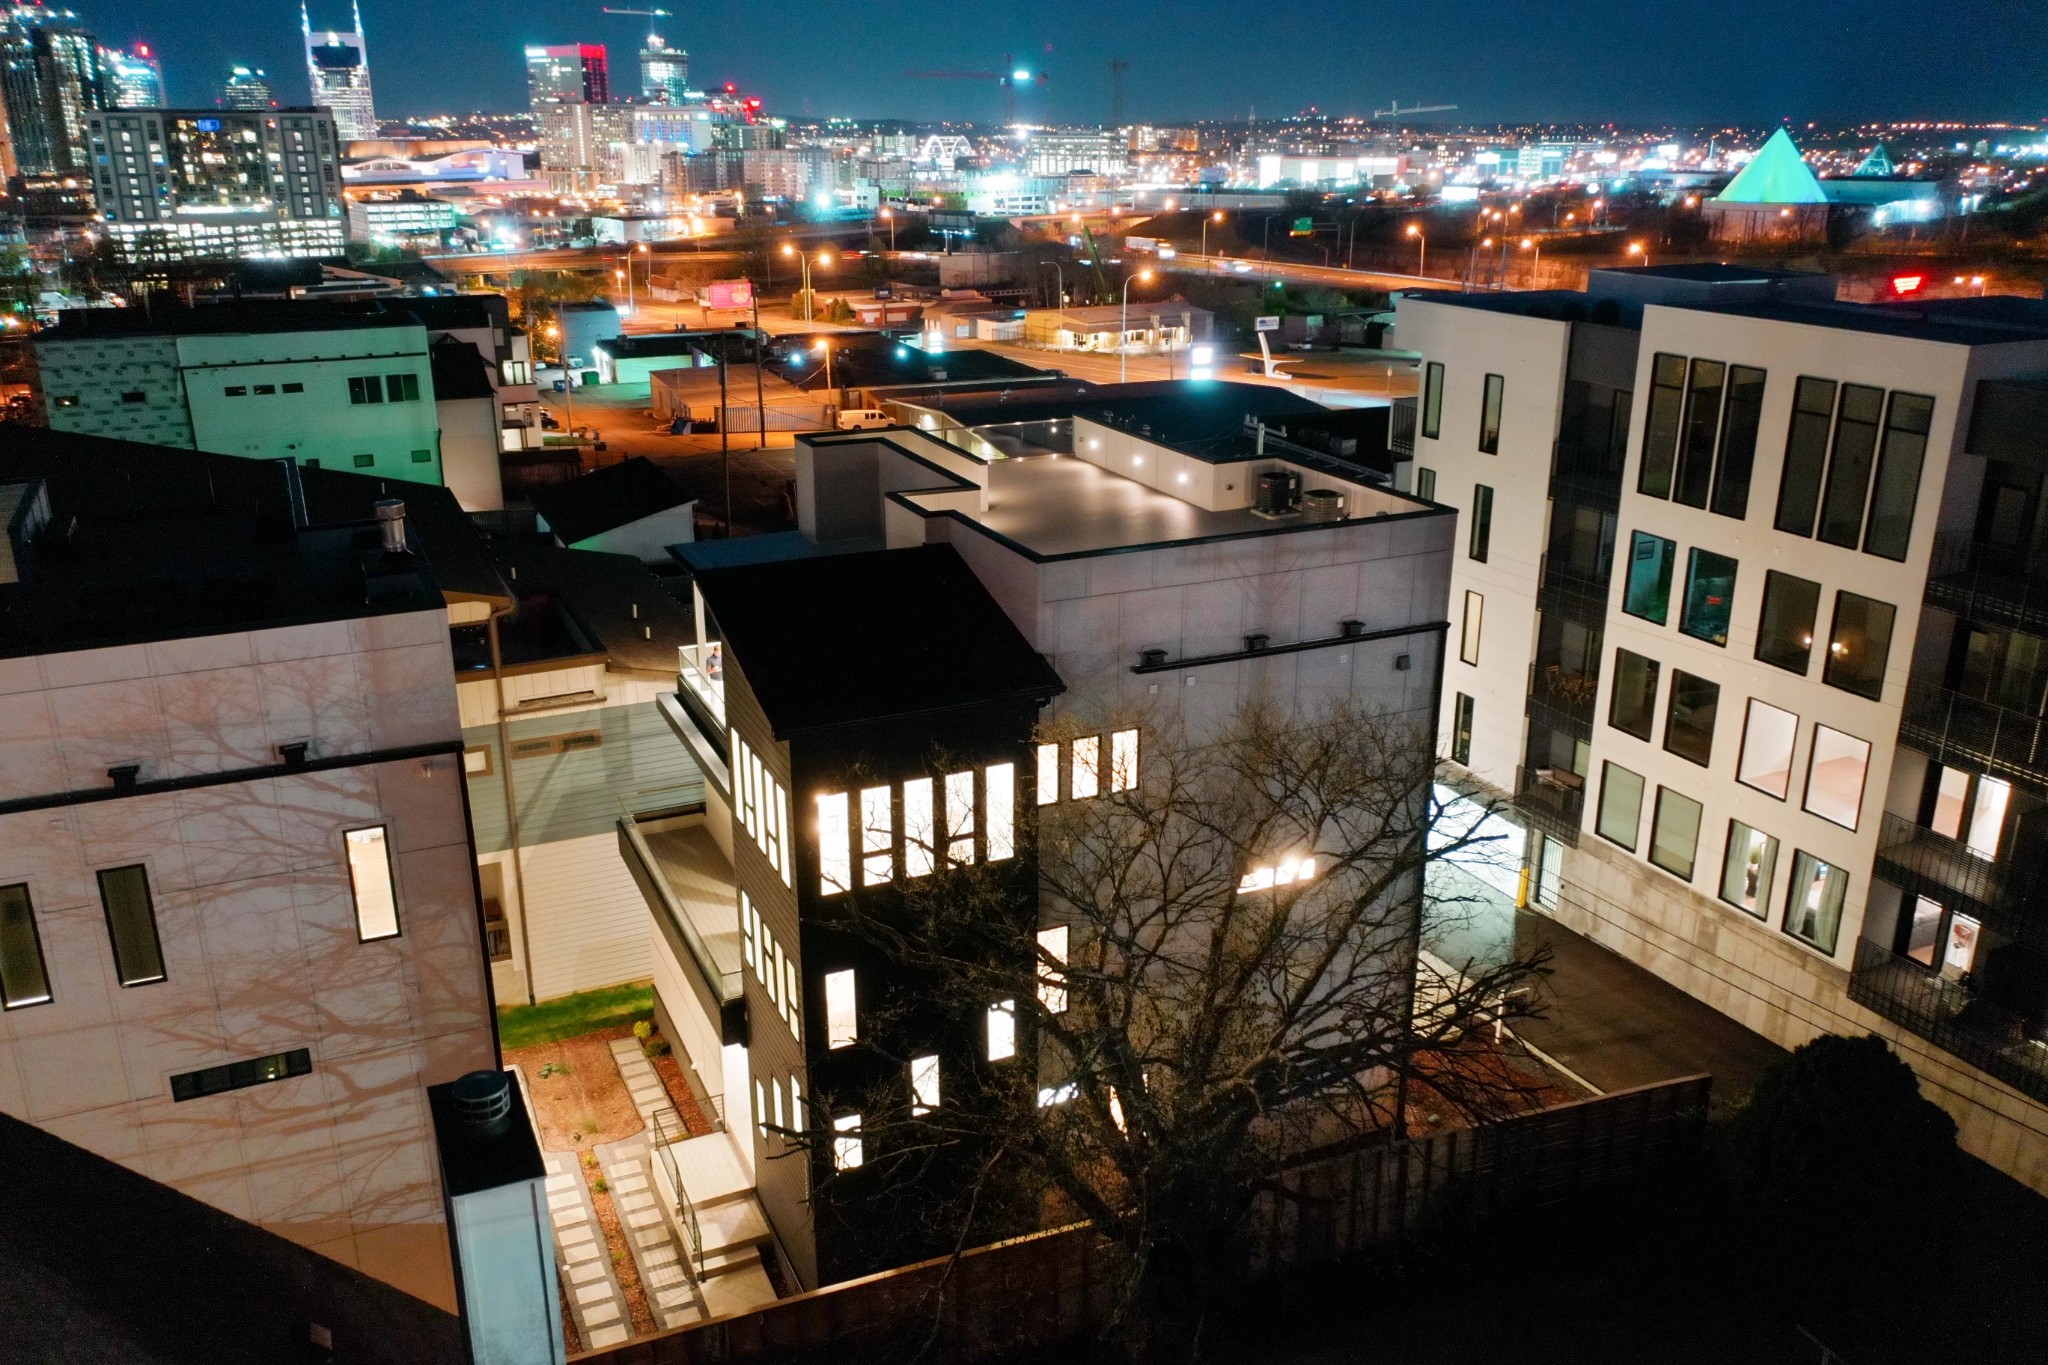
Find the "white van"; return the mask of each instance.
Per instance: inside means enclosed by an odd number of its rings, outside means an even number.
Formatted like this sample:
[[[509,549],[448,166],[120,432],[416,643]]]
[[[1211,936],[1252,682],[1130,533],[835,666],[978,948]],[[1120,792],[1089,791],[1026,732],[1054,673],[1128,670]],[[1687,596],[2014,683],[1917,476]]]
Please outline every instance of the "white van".
[[[854,430],[889,427],[898,424],[887,412],[879,409],[843,409],[838,413],[836,421],[837,428],[843,430]]]

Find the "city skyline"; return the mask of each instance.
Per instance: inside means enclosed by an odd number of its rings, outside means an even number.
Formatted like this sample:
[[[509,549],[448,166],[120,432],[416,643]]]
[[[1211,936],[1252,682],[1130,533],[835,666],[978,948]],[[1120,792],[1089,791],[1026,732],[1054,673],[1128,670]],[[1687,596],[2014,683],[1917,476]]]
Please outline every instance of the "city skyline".
[[[1182,8],[1169,32],[1147,33],[1147,19],[1059,3],[1033,10],[1029,24],[931,7],[928,26],[897,16],[927,37],[911,50],[851,13],[813,20],[795,33],[740,12],[694,12],[659,21],[661,36],[692,53],[693,78],[708,89],[733,80],[785,116],[995,121],[1001,108],[993,83],[901,79],[904,69],[993,72],[1007,54],[1050,79],[1019,94],[1019,117],[1053,123],[1099,123],[1110,114],[1110,59],[1129,61],[1123,104],[1130,120],[1281,117],[1310,108],[1363,115],[1394,102],[1458,105],[1458,121],[1771,122],[1867,118],[2028,119],[2042,114],[2035,75],[2048,57],[2048,38],[2012,29],[2009,9],[1987,0],[1965,0],[1943,14],[1942,42],[1972,59],[1944,65],[1883,59],[1923,49],[1929,35],[1919,9],[1895,3],[1850,11],[1830,0],[1678,13],[1589,0],[1540,15],[1519,0],[1468,0],[1427,30],[1372,31],[1335,16],[1280,17],[1250,32],[1228,7],[1208,1]],[[585,41],[638,52],[645,20],[606,14],[507,12],[475,0],[430,0],[408,7],[372,0],[362,7],[387,116],[523,109],[523,46]],[[229,65],[300,70],[296,8],[278,0],[223,0],[198,24],[162,0],[99,0],[81,16],[110,45],[147,41],[161,52],[172,103],[208,102]],[[470,36],[470,59],[450,64],[445,46],[410,37],[441,26]],[[316,28],[345,22],[345,5],[328,4],[311,16]],[[1212,72],[1216,53],[1228,53],[1228,72]],[[1319,59],[1314,70],[1295,70],[1310,51]],[[289,104],[304,97],[288,85],[278,97]],[[1771,33],[1804,35],[1804,42],[1772,41]]]

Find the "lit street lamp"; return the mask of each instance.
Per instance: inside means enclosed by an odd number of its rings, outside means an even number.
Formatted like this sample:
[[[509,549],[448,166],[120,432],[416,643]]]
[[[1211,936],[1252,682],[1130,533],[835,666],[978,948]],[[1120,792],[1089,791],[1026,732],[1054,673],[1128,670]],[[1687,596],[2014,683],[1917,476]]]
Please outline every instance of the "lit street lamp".
[[[832,367],[832,349],[829,343],[829,338],[820,337],[814,345],[814,349],[822,352],[825,358],[825,369],[828,391],[834,390]]]
[[[814,296],[812,290],[810,273],[813,253],[801,251],[786,242],[783,247],[783,255],[796,257],[800,260],[801,272],[801,283],[805,304],[805,322],[814,321]],[[828,252],[821,251],[817,253],[817,265],[828,268],[832,263],[832,258]]]
[[[1532,252],[1532,263],[1530,273],[1530,282],[1534,285],[1540,271],[1540,242],[1533,238],[1524,238],[1521,244],[1522,248]]]
[[[1225,214],[1220,210],[1216,210],[1205,216],[1202,224],[1201,251],[1202,256],[1207,256],[1206,237],[1210,222],[1215,221],[1219,222],[1223,220]]]
[[[1406,235],[1415,238],[1418,244],[1418,268],[1417,273],[1418,277],[1426,275],[1426,237],[1420,226],[1411,222],[1406,228]]]
[[[895,216],[892,209],[885,206],[880,209],[879,216],[888,222],[890,231],[890,248],[892,255],[897,251],[896,239],[896,229]]]
[[[1649,263],[1649,256],[1645,245],[1638,241],[1631,241],[1627,247],[1627,254],[1631,257],[1640,258],[1639,263],[1646,267]]]
[[[1041,268],[1049,267],[1055,270],[1057,294],[1056,303],[1059,318],[1063,320],[1065,298],[1063,280],[1063,269],[1058,261],[1041,262]]]
[[[1119,339],[1120,383],[1127,382],[1128,335],[1128,307],[1130,286],[1133,279],[1149,281],[1153,271],[1146,269],[1138,272],[1135,276],[1127,275],[1123,285],[1122,298],[1122,310]]]

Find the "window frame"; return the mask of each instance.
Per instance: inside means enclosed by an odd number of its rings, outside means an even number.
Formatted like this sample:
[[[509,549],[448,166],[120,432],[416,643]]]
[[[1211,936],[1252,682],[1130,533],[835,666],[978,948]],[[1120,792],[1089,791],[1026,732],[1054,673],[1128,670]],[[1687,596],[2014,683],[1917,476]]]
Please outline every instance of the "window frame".
[[[1611,760],[1603,760],[1600,795],[1596,808],[1595,831],[1600,837],[1635,854],[1640,843],[1642,806],[1647,784],[1643,776]],[[1634,803],[1633,828],[1631,832],[1631,842],[1625,842],[1607,831],[1607,801],[1615,772],[1623,773],[1637,783]]]
[[[1420,435],[1424,438],[1433,440],[1440,439],[1442,405],[1445,374],[1445,365],[1441,362],[1426,362],[1425,366],[1420,418]]]
[[[1860,829],[1862,807],[1866,802],[1871,758],[1874,747],[1872,742],[1820,722],[1815,722],[1809,744],[1807,772],[1802,792],[1801,810],[1831,824],[1854,831]],[[1846,823],[1811,805],[1815,769],[1820,760],[1821,730],[1861,744],[1863,769],[1857,788],[1855,809],[1851,821]]]
[[[1716,680],[1674,668],[1664,713],[1663,751],[1703,767],[1711,767],[1722,685]],[[1673,734],[1681,690],[1681,680],[1712,690],[1711,710],[1713,718],[1706,727],[1704,755],[1699,756],[1673,745]],[[1698,735],[1698,728],[1687,721],[1684,726],[1688,735]]]
[[[1704,803],[1674,788],[1660,784],[1653,805],[1651,838],[1647,858],[1651,864],[1691,885],[1697,868],[1699,839],[1704,823]],[[1660,856],[1668,800],[1692,806],[1693,818],[1690,850],[1683,871],[1663,861]]]
[[[1638,465],[1637,492],[1643,496],[1669,501],[1675,484],[1677,453],[1684,428],[1683,419],[1688,369],[1686,356],[1670,353],[1653,353],[1650,369],[1650,393],[1646,409],[1644,434]],[[1662,489],[1653,486],[1652,472],[1658,474]]]
[[[1653,532],[1637,530],[1631,532],[1627,563],[1624,569],[1621,602],[1622,614],[1662,627],[1670,624],[1671,591],[1676,575],[1676,542]],[[1662,544],[1666,552],[1662,560],[1661,583],[1656,592],[1660,600],[1653,615],[1647,610],[1638,612],[1630,605],[1637,564],[1649,562],[1638,552],[1644,542]]]
[[[824,1040],[827,1051],[855,1046],[860,1040],[857,976],[855,968],[847,967],[824,973],[821,980],[821,994],[826,1026]],[[839,998],[843,987],[844,999]]]
[[[102,906],[118,984],[125,989],[161,983],[168,980],[167,968],[146,864],[139,862],[96,870],[96,883]],[[139,875],[141,908],[147,930],[148,950],[154,957],[154,974],[131,974],[123,961],[122,936],[115,925],[115,909],[109,894],[109,877],[131,872]]]
[[[1504,375],[1488,372],[1484,376],[1478,440],[1479,453],[1497,455],[1499,450],[1504,400]]]
[[[1615,652],[1613,682],[1610,688],[1607,725],[1646,743],[1653,741],[1657,719],[1657,700],[1662,684],[1661,661],[1617,645]],[[1617,718],[1617,706],[1623,697],[1622,680],[1624,676],[1623,656],[1646,664],[1648,681],[1647,704],[1643,712],[1643,724],[1640,730],[1630,727]]]
[[[1018,1055],[1017,1040],[1017,1011],[1015,998],[1006,998],[997,1001],[988,1007],[985,1019],[985,1058],[991,1065],[1014,1059]]]
[[[1810,374],[1796,377],[1780,471],[1780,487],[1773,515],[1773,529],[1809,539],[1813,538],[1822,502],[1841,382]],[[1806,501],[1802,517],[1800,507],[1791,500],[1796,496]],[[1809,455],[1813,458],[1810,476],[1804,467]],[[1825,396],[1817,407],[1808,400]],[[1801,461],[1801,467],[1794,470],[1795,453]]]
[[[1841,926],[1849,889],[1849,875],[1846,867],[1795,847],[1786,903],[1780,926],[1783,933],[1832,958],[1839,947]],[[1824,944],[1791,927],[1795,910],[1804,909],[1805,900],[1798,895],[1802,881],[1811,883],[1814,879],[1810,868],[1824,868],[1841,879],[1841,896],[1836,907],[1830,942]]]
[[[1490,537],[1494,496],[1494,488],[1479,483],[1474,489],[1472,521],[1468,531],[1468,558],[1475,562],[1487,563],[1490,551]]]
[[[1821,679],[1823,684],[1872,701],[1882,701],[1891,646],[1896,632],[1898,610],[1895,604],[1844,589],[1837,589]],[[1885,623],[1883,653],[1877,664],[1874,690],[1864,690],[1837,677],[1837,659],[1843,659],[1841,631],[1844,606],[1852,602],[1883,610]],[[1864,621],[1866,645],[1871,638],[1868,625],[1875,613],[1866,609]],[[1845,671],[1850,665],[1845,661],[1841,666]]]
[[[1888,395],[1872,473],[1861,544],[1863,552],[1895,562],[1903,562],[1908,558],[1936,402],[1934,396],[1893,389]],[[1893,512],[1902,522],[1893,554],[1888,532],[1883,546],[1878,545],[1880,506],[1890,488],[1895,501],[1902,501],[1902,508]],[[1901,403],[1924,403],[1923,425],[1916,430],[1897,421]],[[1909,460],[1911,474],[1901,477],[1898,466]],[[1909,457],[1902,446],[1918,442]]]
[[[352,905],[359,943],[380,942],[403,937],[403,918],[400,893],[388,821],[342,830],[343,861],[349,872]],[[388,932],[370,934],[365,932],[361,885],[356,876],[357,862],[349,853],[351,836],[372,832],[380,835],[384,874],[390,895],[392,924]]]
[[[1756,697],[1748,697],[1744,710],[1743,735],[1738,750],[1735,778],[1738,784],[1783,802],[1789,802],[1792,774],[1795,769],[1801,716]],[[1784,792],[1776,792],[1749,780],[1744,775],[1749,769],[1748,761],[1752,736],[1756,719],[1756,709],[1760,708],[1792,719],[1791,741],[1786,750]]]
[[[1818,632],[1818,610],[1824,591],[1821,583],[1776,569],[1767,569],[1758,619],[1756,643],[1752,656],[1759,662],[1805,678],[1810,673],[1814,641]],[[1775,637],[1769,627],[1774,590],[1781,585],[1802,585],[1812,590],[1812,608],[1806,619],[1801,663],[1797,668],[1765,653],[1767,642]]]
[[[1736,590],[1739,579],[1740,560],[1699,546],[1689,548],[1684,588],[1681,597],[1678,630],[1688,637],[1726,649],[1733,623]],[[1727,579],[1727,599],[1723,606],[1723,632],[1718,636],[1695,629],[1694,585],[1699,578],[1702,556],[1724,561],[1731,566]]]
[[[1729,818],[1721,874],[1717,882],[1717,895],[1721,901],[1767,924],[1770,918],[1771,900],[1775,880],[1777,860],[1781,846],[1778,838],[1737,818]],[[1744,830],[1763,838],[1765,855],[1759,869],[1756,905],[1752,907],[1730,896],[1728,892],[1730,869],[1737,852],[1737,830]],[[1749,865],[1749,848],[1745,845],[1742,849],[1742,863],[1745,868]]]
[[[34,951],[34,971],[40,980],[40,994],[24,993],[18,998],[6,978],[4,955],[0,955],[0,1010],[9,1011],[53,1003],[54,992],[48,969],[47,956],[42,944],[34,906],[34,895],[30,883],[24,881],[0,886],[0,899],[19,892],[19,910],[26,929],[25,947]],[[0,914],[6,913],[4,907],[0,905]]]
[[[1471,738],[1476,705],[1474,698],[1467,693],[1454,693],[1454,711],[1451,741],[1451,760],[1469,767],[1470,761]]]
[[[1464,595],[1463,613],[1461,617],[1459,655],[1461,663],[1477,667],[1480,661],[1480,651],[1483,623],[1484,597],[1479,592],[1468,589]]]

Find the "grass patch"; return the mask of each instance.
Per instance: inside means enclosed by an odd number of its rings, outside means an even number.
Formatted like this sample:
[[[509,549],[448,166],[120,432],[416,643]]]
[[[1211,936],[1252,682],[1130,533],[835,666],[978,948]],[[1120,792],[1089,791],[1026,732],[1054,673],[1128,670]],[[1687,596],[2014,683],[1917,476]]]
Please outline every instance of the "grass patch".
[[[497,1013],[501,1045],[508,1049],[560,1041],[598,1030],[629,1025],[647,1016],[652,1011],[653,1000],[651,984],[630,984],[583,992],[529,1006],[501,1007]]]

